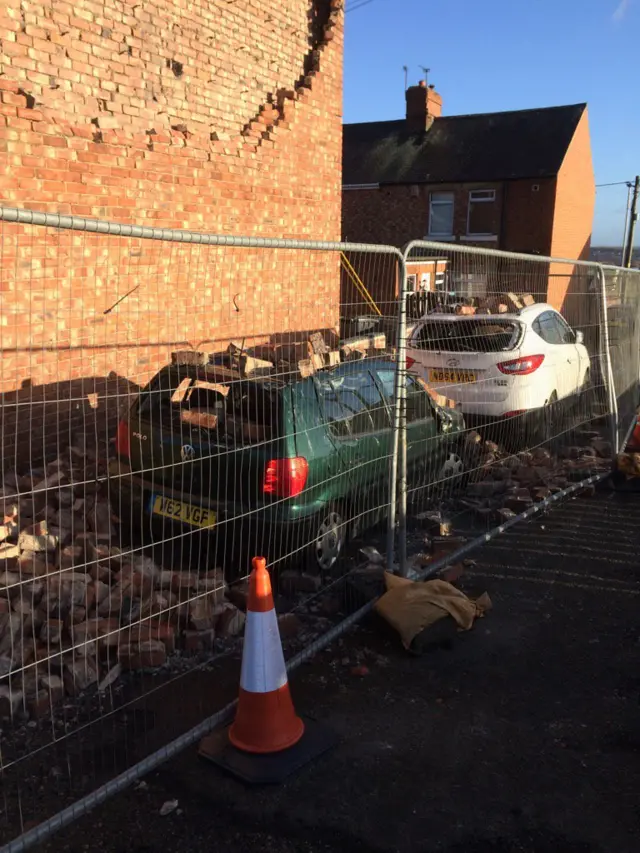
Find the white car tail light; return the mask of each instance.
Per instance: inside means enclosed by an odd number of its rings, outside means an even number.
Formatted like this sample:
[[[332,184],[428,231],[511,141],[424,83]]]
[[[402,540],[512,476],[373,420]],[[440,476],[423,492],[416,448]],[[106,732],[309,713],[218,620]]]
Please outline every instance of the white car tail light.
[[[543,354],[538,354],[508,361],[497,364],[498,369],[503,373],[509,375],[517,375],[519,376],[531,374],[537,370],[543,362],[545,357]]]

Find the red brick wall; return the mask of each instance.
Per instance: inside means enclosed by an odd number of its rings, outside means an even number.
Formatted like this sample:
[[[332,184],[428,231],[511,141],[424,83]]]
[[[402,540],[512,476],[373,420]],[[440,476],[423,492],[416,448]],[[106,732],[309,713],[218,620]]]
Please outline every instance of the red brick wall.
[[[253,0],[179,0],[132,5],[118,0],[3,0],[0,9],[0,198],[6,205],[170,228],[186,228],[226,234],[340,239],[341,112],[343,27],[341,0],[270,0],[257,6]],[[176,345],[206,345],[236,337],[261,338],[288,330],[335,326],[339,317],[339,259],[326,253],[228,249],[95,236],[0,224],[1,385],[8,392],[25,384],[48,390],[82,378],[101,387],[110,370],[136,384],[143,383]]]
[[[548,256],[550,253],[555,201],[556,179],[526,179],[511,181],[506,184],[504,203],[504,223],[500,248],[509,251]]]
[[[590,143],[588,114],[585,110],[566,155],[557,179],[555,214],[552,242],[552,256],[585,259],[589,256],[595,201],[595,183]]]
[[[428,198],[423,187],[416,186],[414,190],[409,186],[385,186],[378,189],[344,190],[342,196],[342,231],[343,239],[355,242],[383,243],[401,248],[411,239],[423,239],[427,231],[428,213]]]
[[[501,248],[511,251],[540,254],[569,259],[588,259],[595,200],[595,187],[590,144],[588,118],[586,110],[579,123],[557,178],[542,180],[535,179],[508,182],[505,198],[505,224]],[[578,304],[589,299],[589,271],[572,264],[551,264],[548,273],[547,300],[574,322],[585,316],[584,305]]]
[[[344,190],[342,208],[343,239],[358,242],[378,242],[402,248],[410,241],[426,239],[429,225],[429,196],[432,191],[454,191],[454,234],[466,236],[469,189],[496,189],[496,200],[494,204],[496,231],[500,231],[502,186],[493,184],[462,184],[457,185],[439,185],[385,186],[378,189],[364,190]],[[362,279],[385,315],[396,314],[395,295],[397,290],[395,269],[380,266],[374,270],[354,263]],[[347,278],[343,276],[342,301],[349,303],[352,315],[366,310],[363,301],[351,287]],[[483,241],[477,244],[486,247],[496,247],[497,241]],[[474,245],[474,241],[462,241],[465,246]],[[457,243],[446,244],[453,249]]]
[[[343,191],[343,238],[356,241],[388,243],[402,248],[411,239],[424,239],[428,229],[430,191],[454,191],[454,233],[458,239],[450,243],[452,271],[487,273],[489,291],[502,291],[506,288],[519,292],[532,292],[540,299],[549,299],[557,308],[562,309],[567,291],[584,290],[584,284],[573,265],[556,265],[550,269],[544,264],[515,262],[512,268],[480,259],[469,260],[455,252],[455,245],[473,246],[475,241],[459,239],[467,233],[468,196],[471,189],[496,188],[496,200],[493,208],[497,241],[476,241],[478,246],[546,256],[553,254],[569,258],[585,257],[588,252],[594,193],[587,120],[585,116],[580,124],[557,179],[527,179],[494,184],[387,186],[376,189]],[[369,276],[370,285],[379,293],[392,293],[392,283]]]
[[[387,243],[401,248],[412,239],[426,239],[429,226],[429,197],[431,192],[454,192],[454,234],[459,237],[467,234],[467,223],[469,191],[475,189],[496,189],[496,199],[494,207],[496,235],[500,233],[502,205],[502,184],[474,183],[472,184],[404,185],[384,186],[378,189],[343,190],[343,237],[348,240]]]
[[[555,257],[587,260],[589,256],[595,201],[595,182],[591,152],[588,114],[585,110],[566,155],[557,179],[554,226],[550,253]],[[561,270],[556,271],[550,291],[550,299],[556,307],[561,308],[569,315],[578,317],[585,312],[579,308],[579,303],[594,299],[589,290],[588,271],[578,266],[568,269],[564,264]]]

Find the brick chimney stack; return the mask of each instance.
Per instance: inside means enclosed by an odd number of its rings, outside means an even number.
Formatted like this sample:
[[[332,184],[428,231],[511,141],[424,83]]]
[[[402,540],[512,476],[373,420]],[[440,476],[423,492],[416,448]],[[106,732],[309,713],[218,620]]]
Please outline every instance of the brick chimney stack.
[[[442,99],[431,84],[428,88],[425,81],[421,80],[418,85],[409,87],[406,92],[406,119],[407,127],[410,132],[423,132],[429,129],[433,123],[434,119],[440,117],[442,112]]]

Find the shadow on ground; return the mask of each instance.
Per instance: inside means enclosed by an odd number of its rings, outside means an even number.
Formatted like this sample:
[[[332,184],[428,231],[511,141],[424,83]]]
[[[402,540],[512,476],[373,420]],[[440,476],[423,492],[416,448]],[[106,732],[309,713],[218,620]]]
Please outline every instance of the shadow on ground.
[[[640,648],[637,616],[640,588],[638,564],[640,496],[601,492],[594,498],[573,500],[558,510],[508,534],[481,552],[463,584],[470,594],[488,590],[495,609],[468,634],[458,636],[450,648],[421,658],[407,656],[394,636],[373,619],[294,674],[292,687],[298,708],[330,723],[341,737],[339,747],[281,787],[250,790],[199,761],[193,749],[147,778],[145,784],[116,798],[57,835],[42,850],[143,851],[335,851],[343,850],[469,853],[635,853],[640,825],[636,796],[640,785],[638,706],[640,691]],[[200,699],[196,682],[179,696],[184,707]],[[179,806],[167,817],[158,816],[163,802],[176,799]],[[354,664],[365,664],[370,674],[363,677],[351,673]]]

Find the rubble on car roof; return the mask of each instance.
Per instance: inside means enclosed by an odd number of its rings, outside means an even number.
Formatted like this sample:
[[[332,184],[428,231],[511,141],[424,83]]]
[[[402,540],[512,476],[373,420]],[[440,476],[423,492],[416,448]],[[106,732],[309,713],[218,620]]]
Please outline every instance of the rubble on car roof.
[[[313,375],[316,371],[337,366],[343,362],[364,358],[373,351],[382,355],[386,349],[386,336],[382,333],[369,333],[339,342],[336,337],[331,346],[327,343],[324,332],[314,331],[304,340],[246,347],[243,342],[231,342],[225,352],[211,352],[195,350],[180,350],[171,353],[172,364],[193,366],[208,369],[215,368],[216,373],[226,371],[230,380],[244,378],[273,377],[275,372],[297,373],[304,377]]]

